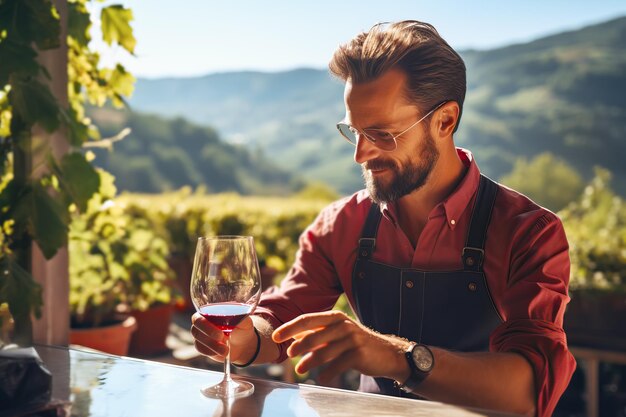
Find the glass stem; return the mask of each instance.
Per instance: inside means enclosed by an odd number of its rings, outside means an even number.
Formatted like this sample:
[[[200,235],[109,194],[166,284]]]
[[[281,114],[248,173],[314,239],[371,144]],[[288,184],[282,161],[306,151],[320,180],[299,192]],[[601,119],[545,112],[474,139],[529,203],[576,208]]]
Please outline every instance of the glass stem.
[[[230,370],[230,333],[223,333],[225,334],[225,338],[227,350],[227,352],[224,363],[224,382],[228,382],[228,383],[232,382]]]

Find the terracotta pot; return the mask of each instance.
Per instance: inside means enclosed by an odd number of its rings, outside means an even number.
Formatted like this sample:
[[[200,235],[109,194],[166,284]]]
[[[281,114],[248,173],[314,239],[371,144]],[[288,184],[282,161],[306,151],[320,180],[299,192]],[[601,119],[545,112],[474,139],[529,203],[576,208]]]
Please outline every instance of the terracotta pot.
[[[137,356],[149,356],[154,355],[168,351],[168,349],[165,342],[169,331],[169,327],[174,309],[173,305],[166,304],[153,307],[145,311],[132,311],[130,314],[136,318],[138,327],[137,331],[132,334],[129,351],[130,355]]]
[[[621,351],[626,350],[626,327],[624,323],[626,319],[626,294],[607,291],[584,291],[578,290],[570,292],[571,300],[567,307],[564,320],[564,326],[569,344],[573,345]]]
[[[123,356],[128,354],[128,350],[132,333],[137,329],[137,324],[136,320],[133,316],[129,316],[118,323],[101,327],[74,329],[70,329],[70,343],[87,347],[107,353]]]

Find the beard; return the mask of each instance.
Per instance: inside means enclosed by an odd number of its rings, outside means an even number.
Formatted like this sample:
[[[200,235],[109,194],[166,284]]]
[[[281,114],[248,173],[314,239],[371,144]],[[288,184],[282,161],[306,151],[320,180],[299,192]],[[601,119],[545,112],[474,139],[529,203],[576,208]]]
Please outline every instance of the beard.
[[[377,159],[369,161],[362,166],[362,172],[365,182],[366,187],[372,200],[377,203],[390,203],[399,199],[422,187],[427,181],[439,157],[439,153],[435,146],[432,136],[429,133],[424,139],[418,153],[420,158],[418,162],[409,159],[408,163],[396,163],[391,160]],[[381,178],[376,178],[369,170],[389,169],[394,177],[386,181]]]

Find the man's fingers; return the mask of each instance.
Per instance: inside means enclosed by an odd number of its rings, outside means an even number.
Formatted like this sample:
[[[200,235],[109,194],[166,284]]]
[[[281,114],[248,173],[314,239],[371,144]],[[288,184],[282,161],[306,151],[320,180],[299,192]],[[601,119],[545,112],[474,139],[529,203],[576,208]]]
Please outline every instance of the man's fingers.
[[[222,331],[207,320],[199,314],[195,313],[192,317],[192,326],[191,331],[195,338],[197,334],[199,337],[200,335],[198,332],[202,333],[211,338],[218,340],[222,340],[224,336]],[[194,335],[194,329],[196,330]]]
[[[304,373],[314,368],[334,361],[339,357],[344,356],[346,352],[350,352],[354,351],[355,347],[350,338],[343,338],[336,341],[309,353],[305,354],[296,366],[295,370],[299,373]]]
[[[331,324],[337,321],[346,319],[347,317],[344,313],[337,311],[330,311],[328,312],[304,314],[293,320],[284,324],[274,331],[272,337],[275,343],[280,343],[296,337],[303,332],[322,328]]]
[[[217,332],[211,330],[210,328],[206,329],[195,324],[191,327],[190,331],[192,335],[195,339],[206,340],[211,340],[217,342],[222,341],[224,337],[222,332],[216,328]]]
[[[197,351],[204,355],[214,358],[216,356],[225,357],[227,353],[227,349],[225,345],[216,343],[209,346],[205,344],[197,338],[194,342],[194,345]]]
[[[291,357],[297,356],[305,353],[319,349],[322,346],[336,342],[341,339],[353,340],[352,335],[348,330],[343,321],[337,321],[318,331],[298,334],[295,340],[290,346],[287,351],[288,355]]]
[[[195,340],[194,343],[197,350],[201,353],[208,356],[219,356],[224,357],[227,353],[227,348],[223,340],[225,336],[221,330],[214,326],[200,315],[196,312],[192,317],[192,326],[190,331]]]

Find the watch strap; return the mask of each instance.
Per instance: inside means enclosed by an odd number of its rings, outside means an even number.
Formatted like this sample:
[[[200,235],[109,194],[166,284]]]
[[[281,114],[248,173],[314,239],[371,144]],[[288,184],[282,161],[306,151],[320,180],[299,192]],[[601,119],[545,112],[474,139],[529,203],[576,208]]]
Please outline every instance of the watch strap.
[[[396,386],[405,392],[410,393],[416,390],[421,383],[427,378],[431,371],[425,372],[419,369],[416,365],[413,358],[413,352],[415,348],[420,345],[418,343],[413,343],[407,351],[405,352],[405,356],[409,365],[411,372],[407,380],[403,383],[398,383],[396,380]],[[421,345],[428,350],[432,356],[432,353],[428,347],[424,345]]]

